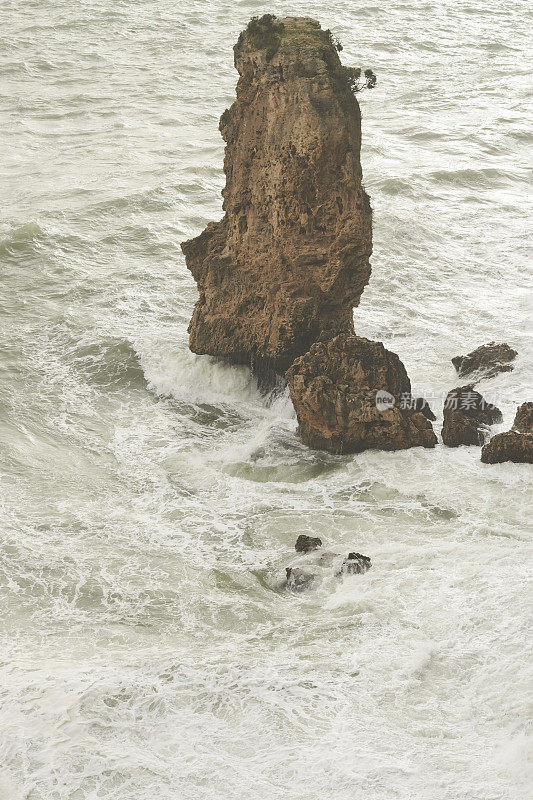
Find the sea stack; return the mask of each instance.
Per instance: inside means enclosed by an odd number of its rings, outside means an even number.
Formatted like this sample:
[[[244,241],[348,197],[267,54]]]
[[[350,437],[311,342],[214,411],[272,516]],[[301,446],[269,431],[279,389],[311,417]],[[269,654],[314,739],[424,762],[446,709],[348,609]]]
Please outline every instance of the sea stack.
[[[209,224],[202,234],[181,246],[200,293],[189,328],[191,351],[221,357],[235,363],[248,363],[257,371],[284,373],[296,357],[306,352],[323,331],[353,332],[352,308],[357,306],[370,275],[369,257],[372,249],[371,207],[363,187],[360,161],[361,114],[331,37],[314,19],[291,17],[279,20],[269,15],[252,20],[234,47],[234,62],[239,74],[235,102],[221,117],[220,130],[226,143],[223,220]]]
[[[368,195],[363,188],[360,159],[361,115],[353,89],[353,70],[342,66],[333,37],[312,18],[262,16],[251,21],[233,49],[239,77],[235,102],[221,117],[220,130],[226,143],[224,166],[226,178],[222,221],[210,223],[199,236],[181,245],[200,294],[189,328],[191,351],[249,365],[265,384],[285,374],[298,418],[301,438],[309,446],[337,453],[358,452],[370,448],[394,450],[415,446],[433,447],[437,441],[428,417],[434,416],[423,400],[412,398],[410,381],[400,359],[381,344],[355,336],[353,312],[369,279],[372,244],[372,214]]]

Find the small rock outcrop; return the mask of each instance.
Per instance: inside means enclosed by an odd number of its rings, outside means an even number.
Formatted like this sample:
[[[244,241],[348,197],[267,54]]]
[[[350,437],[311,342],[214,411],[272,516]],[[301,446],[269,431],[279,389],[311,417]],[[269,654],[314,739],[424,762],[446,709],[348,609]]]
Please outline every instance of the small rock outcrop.
[[[322,540],[317,537],[311,537],[303,534],[298,536],[295,544],[295,548],[296,552],[303,553],[308,553],[314,551],[322,546]]]
[[[301,438],[309,446],[338,454],[356,452],[372,448],[387,450],[403,449],[415,446],[434,447],[437,440],[430,422],[421,412],[411,408],[411,385],[404,366],[397,355],[389,351],[380,343],[350,334],[340,334],[314,343],[309,351],[296,360],[286,373],[292,402],[296,410]]]
[[[315,581],[317,576],[314,572],[304,568],[298,567],[286,567],[286,577],[284,586],[288,591],[301,592],[310,587]]]
[[[526,433],[533,434],[533,402],[526,402],[518,407],[513,424],[513,429],[521,433]]]
[[[452,389],[447,395],[444,406],[444,419],[442,431],[443,443],[450,447],[456,447],[462,445],[482,445],[487,437],[483,427],[501,423],[503,419],[501,411],[495,406],[487,402],[480,393],[474,390],[473,385]]]
[[[481,462],[490,464],[501,463],[509,461],[517,463],[533,463],[533,435],[521,433],[513,430],[506,432],[495,435],[482,449]]]
[[[490,464],[501,463],[509,461],[517,463],[533,463],[533,402],[525,402],[517,409],[512,430],[495,435],[482,449],[481,462]]]
[[[418,398],[411,398],[411,405],[412,409],[421,413],[430,421],[436,421],[436,416],[429,405],[426,399],[422,397]]]
[[[293,564],[285,568],[285,579],[280,583],[276,585],[277,590],[285,590],[298,593],[315,587],[324,580],[329,580],[332,576],[342,578],[348,575],[364,574],[372,567],[371,558],[356,552],[350,552],[346,558],[332,551],[322,551],[322,542],[320,538],[303,535],[299,535],[294,548],[300,555]]]
[[[330,34],[312,19],[291,17],[280,20],[268,15],[251,21],[234,48],[235,65],[239,73],[235,102],[221,117],[220,130],[226,143],[224,169],[226,176],[222,221],[210,223],[201,235],[182,244],[187,264],[197,284],[200,295],[189,327],[191,351],[221,357],[233,362],[251,364],[257,372],[283,373],[298,356],[306,352],[323,331],[353,331],[352,307],[357,306],[370,275],[372,214],[369,199],[363,188],[360,160],[361,113]]]
[[[351,552],[343,562],[340,570],[339,575],[365,574],[371,567],[371,558],[356,552]]]
[[[491,342],[481,346],[464,356],[457,356],[451,359],[460,377],[475,375],[478,378],[487,378],[492,377],[498,373],[512,371],[513,367],[512,361],[516,358],[517,352],[506,343],[498,344]]]

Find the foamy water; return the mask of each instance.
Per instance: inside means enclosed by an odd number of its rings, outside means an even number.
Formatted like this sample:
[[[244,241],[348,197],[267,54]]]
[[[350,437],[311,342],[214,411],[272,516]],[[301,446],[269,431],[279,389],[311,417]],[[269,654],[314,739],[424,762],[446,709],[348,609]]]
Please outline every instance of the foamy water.
[[[363,96],[363,174],[374,208],[373,277],[355,314],[356,330],[400,354],[416,391],[433,397],[440,430],[442,396],[458,382],[449,358],[490,340],[507,341],[519,351],[514,371],[480,383],[481,392],[499,402],[508,429],[518,403],[533,399],[528,333],[527,170],[529,146],[527,47],[532,15],[525,0],[509,4],[489,0],[367,3],[143,0],[0,1],[1,281],[0,479],[0,799],[5,800],[303,800],[526,800],[532,788],[527,759],[531,660],[527,646],[531,551],[530,467],[522,464],[482,465],[478,447],[335,456],[308,450],[298,442],[293,408],[285,395],[264,399],[247,371],[188,353],[186,329],[197,294],[178,244],[221,215],[223,143],[217,129],[219,115],[235,96],[231,46],[251,15],[267,12],[311,14],[341,37],[344,63],[373,67],[379,87]],[[340,580],[327,570],[310,590],[296,595],[278,590],[299,533],[319,536],[335,554],[357,550],[372,557],[372,571]]]

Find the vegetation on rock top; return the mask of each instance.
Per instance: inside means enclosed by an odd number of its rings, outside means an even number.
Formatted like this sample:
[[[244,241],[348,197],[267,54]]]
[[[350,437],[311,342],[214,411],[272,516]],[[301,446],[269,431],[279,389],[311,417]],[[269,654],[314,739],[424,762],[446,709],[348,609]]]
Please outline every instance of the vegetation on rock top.
[[[364,89],[371,89],[375,87],[377,82],[377,78],[375,74],[371,69],[366,69],[362,74],[362,69],[358,68],[343,66],[342,69],[347,80],[351,90],[355,93],[362,91]]]
[[[273,14],[265,14],[261,17],[255,16],[249,22],[245,31],[240,35],[237,46],[241,46],[245,33],[254,47],[266,51],[267,62],[271,60],[278,51],[282,40],[289,40],[301,46],[314,46],[325,50],[332,49],[338,52],[342,51],[343,47],[339,39],[333,36],[331,30],[322,30],[319,23],[309,18],[305,25],[296,21],[292,24],[285,24]],[[376,86],[377,78],[372,69],[363,70],[359,67],[341,66],[341,73],[351,91],[356,94],[364,89],[371,89]]]
[[[285,27],[273,14],[265,14],[260,18],[256,16],[251,19],[246,28],[246,33],[254,46],[259,49],[265,49],[267,60],[270,61],[279,49],[281,37]],[[243,34],[241,33],[238,41],[238,45],[242,44]]]

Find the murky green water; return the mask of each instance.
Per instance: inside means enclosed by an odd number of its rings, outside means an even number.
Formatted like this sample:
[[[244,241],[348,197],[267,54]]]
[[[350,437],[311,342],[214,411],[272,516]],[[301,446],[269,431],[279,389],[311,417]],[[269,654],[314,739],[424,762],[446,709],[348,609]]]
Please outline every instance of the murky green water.
[[[524,800],[528,795],[526,710],[530,469],[522,465],[482,465],[475,447],[333,457],[301,447],[288,398],[262,399],[247,372],[190,355],[185,332],[197,294],[178,245],[221,214],[223,144],[217,129],[219,115],[233,99],[235,79],[231,47],[252,13],[310,13],[342,39],[344,63],[374,67],[379,87],[362,97],[365,181],[375,209],[374,275],[356,314],[356,330],[399,353],[417,390],[439,402],[457,380],[449,358],[495,338],[520,350],[515,369],[479,387],[502,407],[508,429],[517,404],[533,398],[528,357],[526,164],[532,138],[526,112],[530,87],[525,56],[531,22],[528,4],[474,0],[376,3],[230,2],[2,0],[0,66],[1,161],[0,260],[0,797],[10,800],[220,800],[319,800]],[[373,557],[370,573],[340,581],[331,573],[301,596],[277,591],[299,533],[315,535],[339,555],[354,549]]]

